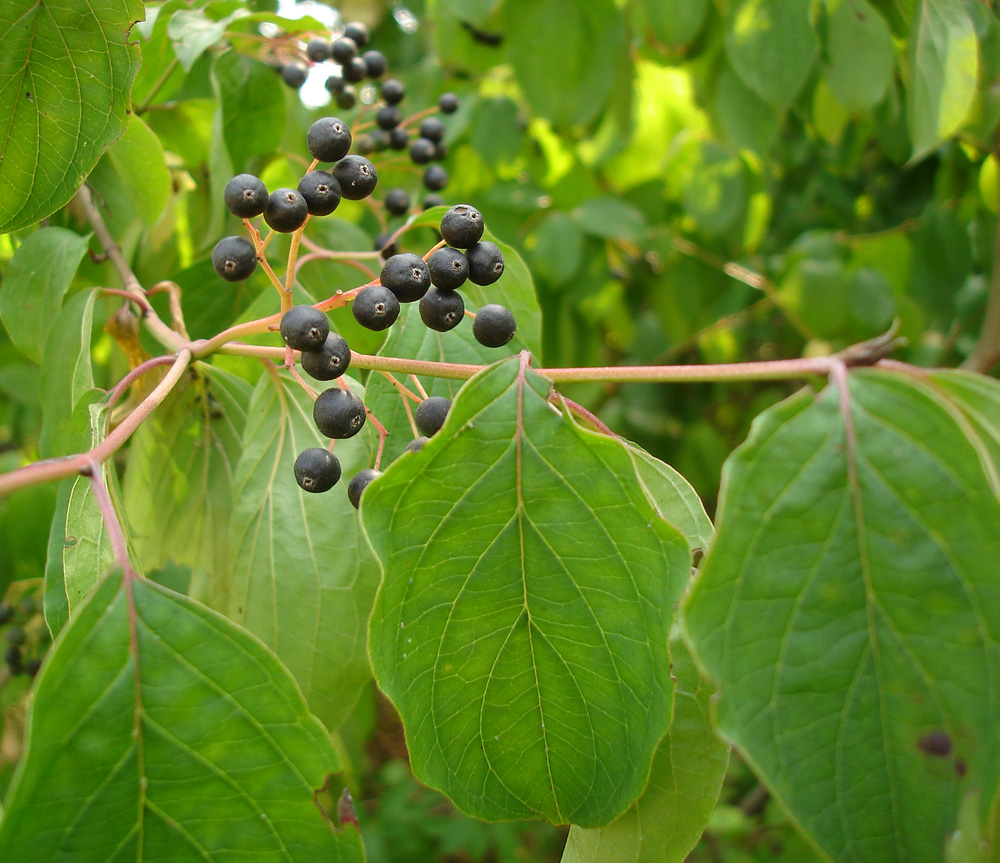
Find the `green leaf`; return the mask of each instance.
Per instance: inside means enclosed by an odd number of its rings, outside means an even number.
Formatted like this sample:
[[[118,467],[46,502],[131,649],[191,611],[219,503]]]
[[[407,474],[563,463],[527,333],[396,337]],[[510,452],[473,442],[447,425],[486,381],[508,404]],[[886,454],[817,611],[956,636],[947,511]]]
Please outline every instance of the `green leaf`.
[[[442,0],[441,5],[448,11],[459,18],[475,25],[482,25],[502,0]]]
[[[29,721],[28,749],[12,783],[0,832],[0,859],[45,863],[70,856],[82,863],[113,861],[226,861],[242,857],[259,861],[363,861],[363,852],[357,830],[333,831],[314,801],[314,794],[340,766],[326,730],[309,712],[295,683],[266,648],[231,622],[188,599],[148,581],[122,577],[119,570],[108,577],[59,636],[37,680]]]
[[[517,80],[534,112],[549,120],[555,127],[563,129],[588,123],[603,109],[610,92],[621,57],[626,55],[626,31],[622,14],[613,0],[589,0],[585,4],[567,0],[507,0],[503,8],[508,29],[532,37],[506,39],[505,46]]]
[[[201,10],[182,10],[172,13],[168,27],[168,36],[174,44],[174,52],[185,71],[190,71],[197,59],[211,46],[221,41],[229,24],[239,18],[247,16],[251,13],[247,9],[238,10],[232,14],[219,20],[212,20]]]
[[[977,42],[973,25],[960,0],[922,0],[909,37],[910,79],[906,88],[907,124],[913,147],[912,159],[918,159],[958,129],[975,97],[978,66]]]
[[[582,231],[597,237],[634,243],[641,243],[647,226],[645,217],[642,212],[621,199],[603,196],[586,200],[570,212],[570,216]]]
[[[640,0],[636,7],[640,25],[649,28],[655,39],[668,49],[676,50],[684,47],[696,37],[704,24],[709,7],[709,0],[674,0],[670,3],[665,3],[660,0]]]
[[[209,596],[209,584],[215,596],[228,594],[227,576],[233,560],[229,534],[233,495],[233,482],[250,395],[249,386],[241,380],[209,365],[199,365],[197,379],[187,378],[133,436],[123,490],[124,510],[127,514],[135,552],[145,571],[160,569],[171,563],[191,568],[194,583],[192,595],[199,599]]]
[[[41,388],[43,411],[43,423],[39,445],[42,456],[47,457],[71,454],[74,448],[73,419],[74,408],[86,392],[94,386],[90,348],[93,318],[93,308],[96,295],[94,291],[86,291],[72,297],[58,315],[46,341],[45,356],[54,359],[42,365]]]
[[[266,64],[230,51],[219,56],[212,67],[213,86],[218,97],[223,139],[230,158],[232,172],[238,173],[248,170],[252,160],[277,149],[287,122],[283,84],[272,68]]]
[[[717,538],[685,607],[687,627],[698,657],[719,688],[718,722],[804,831],[833,859],[847,861],[940,861],[945,838],[955,830],[959,801],[969,788],[982,789],[984,800],[993,799],[998,781],[997,730],[1000,717],[1000,609],[996,602],[996,561],[1000,555],[1000,503],[956,411],[916,378],[887,372],[852,371],[845,405],[833,385],[814,398],[804,391],[763,414],[724,469]]]
[[[88,247],[88,238],[62,228],[51,227],[36,232],[26,237],[16,250],[3,279],[3,286],[0,292],[0,316],[12,341],[28,357],[38,363],[42,362],[45,343],[53,323],[61,308],[63,298]]]
[[[297,383],[263,376],[253,395],[246,420],[241,456],[236,469],[231,530],[231,594],[227,613],[270,646],[298,680],[314,713],[331,728],[338,726],[351,708],[370,673],[365,647],[365,628],[377,582],[377,564],[361,539],[358,519],[344,488],[354,472],[370,464],[369,434],[337,442],[335,451],[344,472],[340,485],[326,494],[310,494],[300,489],[293,476],[294,459],[305,448],[329,443],[319,434],[312,419],[312,401]]]
[[[817,53],[818,40],[810,22],[810,0],[742,0],[732,7],[725,40],[727,54],[734,70],[752,90],[775,108],[783,109],[792,102],[802,87],[811,69]]]
[[[413,769],[420,780],[442,790],[464,811],[486,820],[533,818],[595,827],[612,821],[638,797],[646,783],[653,754],[669,723],[672,686],[666,649],[673,604],[689,577],[690,557],[685,539],[657,515],[634,477],[630,456],[617,440],[581,429],[547,401],[551,383],[525,368],[522,355],[490,366],[463,386],[442,429],[417,453],[404,455],[368,488],[361,506],[365,531],[384,568],[370,624],[370,651],[378,685],[395,702],[404,722]]]
[[[606,827],[593,829],[571,828],[560,863],[682,863],[702,835],[717,801],[729,759],[729,747],[716,736],[710,723],[710,700],[714,690],[701,677],[688,650],[675,629],[670,642],[672,669],[676,679],[672,722],[668,733],[657,750],[649,782],[641,798],[617,820]]]
[[[126,125],[131,85],[139,65],[139,48],[128,36],[132,24],[144,17],[143,4],[137,0],[46,0],[6,0],[0,6],[0,112],[0,186],[0,233],[18,230],[47,217],[69,201],[108,146],[120,136]]]
[[[716,81],[715,99],[712,107],[715,121],[725,139],[738,148],[749,149],[761,154],[767,151],[781,124],[780,113],[745,84],[727,63]]]
[[[108,151],[108,156],[122,181],[130,201],[146,226],[151,226],[156,223],[169,201],[172,189],[172,180],[159,139],[138,116],[132,115],[124,134]]]
[[[850,111],[867,111],[883,99],[892,77],[894,64],[894,51],[891,32],[884,19],[866,0],[826,0],[828,15],[828,30],[822,67],[823,76],[837,100]]]
[[[87,477],[78,477],[72,484],[66,512],[64,526],[62,586],[66,599],[67,614],[72,615],[77,608],[87,597],[103,575],[114,565],[114,555],[102,516],[91,488],[91,480]],[[107,485],[103,475],[99,481]]]

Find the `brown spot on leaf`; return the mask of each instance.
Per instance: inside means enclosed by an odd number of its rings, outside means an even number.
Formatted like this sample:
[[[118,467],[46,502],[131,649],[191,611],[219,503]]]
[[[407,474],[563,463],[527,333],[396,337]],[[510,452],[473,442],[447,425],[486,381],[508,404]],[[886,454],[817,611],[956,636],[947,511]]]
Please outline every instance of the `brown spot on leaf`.
[[[956,758],[954,762],[954,768],[956,775],[960,777],[964,777],[966,773],[967,769],[965,761],[961,758]]]
[[[938,757],[943,757],[947,756],[951,753],[952,745],[951,737],[945,731],[933,731],[919,738],[917,742],[917,747],[926,754]]]

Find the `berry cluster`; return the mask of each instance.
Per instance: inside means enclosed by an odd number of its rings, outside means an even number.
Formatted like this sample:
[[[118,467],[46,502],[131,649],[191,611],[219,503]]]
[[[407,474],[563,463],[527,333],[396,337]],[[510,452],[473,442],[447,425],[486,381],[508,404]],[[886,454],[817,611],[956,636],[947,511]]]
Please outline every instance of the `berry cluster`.
[[[301,88],[305,82],[310,64],[322,63],[331,59],[340,66],[340,71],[326,80],[326,87],[336,99],[338,106],[345,110],[355,106],[357,95],[353,85],[368,79],[377,80],[387,72],[388,64],[385,55],[376,50],[365,50],[370,40],[369,29],[362,22],[351,22],[346,24],[341,33],[329,39],[319,36],[312,38],[305,46],[304,58],[293,60],[278,67],[286,84],[294,89]]]
[[[35,676],[41,664],[41,646],[34,643],[39,639],[29,636],[29,632],[42,632],[46,627],[33,625],[40,612],[38,600],[32,595],[22,597],[16,607],[8,603],[0,603],[0,627],[4,628],[4,640],[7,646],[4,655],[4,661],[11,676],[23,674],[31,677]],[[35,654],[26,659],[28,652]]]

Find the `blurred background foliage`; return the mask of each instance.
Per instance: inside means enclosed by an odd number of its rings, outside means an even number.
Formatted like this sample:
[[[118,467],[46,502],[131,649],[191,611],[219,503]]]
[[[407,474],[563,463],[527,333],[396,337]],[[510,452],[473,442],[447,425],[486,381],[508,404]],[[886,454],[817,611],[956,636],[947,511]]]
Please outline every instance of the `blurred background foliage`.
[[[998,205],[997,121],[1000,116],[1000,25],[995,4],[984,0],[361,0],[334,5],[267,0],[171,0],[146,4],[147,20],[136,28],[143,61],[133,88],[134,119],[127,134],[101,159],[90,180],[113,231],[146,287],[168,278],[181,286],[188,329],[194,338],[210,336],[237,321],[274,311],[269,288],[261,273],[235,287],[219,285],[208,258],[216,239],[238,226],[222,205],[221,188],[235,172],[254,171],[271,187],[295,184],[305,165],[303,132],[316,117],[334,113],[357,126],[377,94],[362,90],[356,109],[327,107],[326,67],[315,68],[301,91],[286,87],[273,67],[303,54],[301,36],[361,19],[407,89],[404,116],[433,105],[443,91],[458,93],[462,106],[446,122],[447,203],[474,203],[498,238],[517,246],[531,268],[543,312],[543,366],[736,362],[827,353],[886,331],[895,319],[908,343],[896,357],[921,365],[959,365],[974,352],[990,290]],[[539,825],[484,825],[459,817],[444,799],[413,782],[390,707],[371,690],[339,733],[373,861],[557,861],[564,833]],[[798,386],[789,382],[691,385],[574,385],[564,392],[686,475],[713,511],[723,459],[745,437],[753,417]],[[719,807],[693,860],[807,860],[812,855],[735,758]],[[0,501],[0,591],[26,595],[43,575],[56,489],[39,486]],[[41,439],[40,372],[0,330],[0,470],[52,453]],[[315,225],[315,239],[330,250],[372,251],[377,235],[402,223],[377,207],[353,207]],[[127,371],[126,338],[102,328],[119,301],[99,298],[93,312],[95,385],[106,386]],[[302,268],[300,288],[317,300],[368,278],[343,262],[315,261]],[[398,152],[375,155],[382,189],[405,187],[419,209],[422,172]],[[86,256],[66,295],[113,281],[107,263]],[[377,351],[381,335],[358,329],[348,317],[342,329],[356,351]],[[13,254],[35,229],[0,236],[0,271],[7,276]],[[9,684],[0,693],[8,727],[17,722],[24,686]],[[72,205],[52,215],[45,224],[81,231],[82,221]],[[8,779],[13,755],[0,750],[0,791]],[[152,299],[165,316],[167,296]]]

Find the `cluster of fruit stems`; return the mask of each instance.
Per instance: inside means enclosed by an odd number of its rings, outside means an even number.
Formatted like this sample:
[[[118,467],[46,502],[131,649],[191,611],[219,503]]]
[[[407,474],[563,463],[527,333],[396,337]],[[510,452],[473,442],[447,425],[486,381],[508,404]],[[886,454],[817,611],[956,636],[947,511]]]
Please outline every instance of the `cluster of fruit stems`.
[[[284,283],[278,278],[264,253],[274,232],[263,238],[249,220],[244,221],[258,254],[258,261],[282,299],[279,313],[231,327],[210,339],[190,340],[184,328],[176,286],[163,282],[145,291],[106,226],[87,186],[82,186],[77,197],[107,255],[121,278],[124,288],[103,290],[124,296],[140,308],[146,329],[172,353],[151,359],[133,369],[111,389],[104,405],[109,411],[139,377],[157,366],[171,366],[153,390],[98,444],[87,452],[39,461],[0,476],[0,496],[36,483],[81,475],[95,475],[95,468],[112,456],[177,385],[192,362],[214,353],[259,358],[276,374],[275,361],[282,362],[314,397],[313,391],[297,373],[292,348],[249,345],[237,341],[247,336],[276,331],[284,313],[292,306],[292,289],[298,268],[309,258],[335,259],[350,263],[379,253],[330,252],[315,246],[309,255],[298,258],[304,226],[290,235],[290,246]],[[555,382],[716,382],[734,380],[782,380],[834,376],[839,382],[847,366],[878,365],[919,374],[921,369],[883,358],[897,344],[891,333],[829,356],[723,364],[630,366],[536,369],[538,373]],[[408,398],[420,400],[394,377],[396,373],[411,376],[422,396],[426,395],[416,375],[466,381],[481,370],[484,366],[369,355],[352,352],[351,367],[382,372],[399,391],[409,416]],[[170,291],[173,326],[164,323],[147,300],[149,293]],[[577,404],[555,393],[553,397],[596,429],[614,435],[596,416]],[[347,291],[340,291],[314,306],[325,312],[345,306],[366,284]],[[373,423],[379,432],[379,457],[387,431],[372,415]],[[412,225],[412,216],[389,238],[392,243]]]

